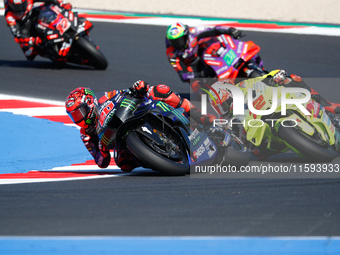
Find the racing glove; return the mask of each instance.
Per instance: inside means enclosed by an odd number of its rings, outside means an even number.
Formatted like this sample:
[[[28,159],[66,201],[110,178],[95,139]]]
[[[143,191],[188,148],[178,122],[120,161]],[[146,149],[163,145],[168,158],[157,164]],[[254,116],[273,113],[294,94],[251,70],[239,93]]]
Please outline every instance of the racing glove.
[[[235,39],[237,39],[241,37],[242,35],[241,31],[240,31],[237,29],[233,27],[230,27],[228,30],[229,34]]]
[[[141,80],[137,80],[139,81],[136,81],[133,85],[132,89],[136,96],[141,97],[145,96],[149,89],[149,86],[147,82]]]
[[[15,42],[20,44],[22,48],[25,47],[34,47],[38,46],[39,47],[41,45],[42,41],[40,37],[30,37],[26,38],[15,38]]]
[[[69,3],[64,3],[60,4],[60,6],[61,7],[69,11],[72,10],[72,5]]]
[[[59,4],[59,6],[69,11],[72,9],[72,5],[69,3],[64,3],[63,0],[55,0],[55,3],[58,4]]]
[[[207,113],[206,115],[203,115],[200,119],[203,125],[204,124],[212,124],[213,122],[216,118],[217,117],[212,114]]]
[[[238,38],[242,37],[242,32],[237,29],[233,27],[229,27],[228,29],[222,28],[216,28],[217,31],[221,34],[227,34],[234,38],[234,39],[238,39]]]

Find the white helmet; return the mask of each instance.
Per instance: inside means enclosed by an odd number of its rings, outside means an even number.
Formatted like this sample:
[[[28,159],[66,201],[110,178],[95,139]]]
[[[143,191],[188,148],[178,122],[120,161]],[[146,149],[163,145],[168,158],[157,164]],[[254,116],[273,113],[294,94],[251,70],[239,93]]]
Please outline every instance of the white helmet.
[[[210,104],[219,115],[223,115],[230,114],[232,110],[233,106],[233,99],[231,91],[227,89],[225,85],[235,85],[231,80],[227,79],[228,80],[218,81],[211,85],[210,89],[209,90],[209,100]]]

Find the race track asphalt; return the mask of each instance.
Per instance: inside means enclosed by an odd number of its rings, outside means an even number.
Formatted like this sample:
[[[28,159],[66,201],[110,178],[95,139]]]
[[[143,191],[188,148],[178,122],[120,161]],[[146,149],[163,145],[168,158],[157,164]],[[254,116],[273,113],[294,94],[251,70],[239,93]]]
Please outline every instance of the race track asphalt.
[[[185,177],[169,177],[155,173],[152,174],[90,180],[8,185],[0,185],[0,235],[12,236],[89,235],[176,236],[180,235],[203,236],[211,235],[216,236],[228,235],[237,236],[340,236],[340,179],[239,179],[217,178],[212,179]],[[165,27],[94,22],[95,26],[90,35],[110,62],[106,71],[96,71],[85,67],[71,66],[58,66],[45,59],[39,57],[33,62],[26,61],[18,45],[16,45],[3,17],[0,17],[0,32],[2,36],[0,44],[0,93],[57,100],[64,100],[70,91],[79,86],[91,87],[96,91],[127,88],[139,79],[144,79],[152,85],[160,83],[170,85],[172,89],[181,93],[189,93],[188,85],[181,82],[167,60],[164,45]],[[242,40],[251,40],[261,46],[261,55],[267,69],[281,68],[306,78],[328,78],[326,83],[316,79],[310,80],[314,88],[331,101],[337,101],[339,96],[340,61],[339,38],[335,37],[249,32],[245,32],[246,36]],[[7,147],[3,143],[1,152]]]

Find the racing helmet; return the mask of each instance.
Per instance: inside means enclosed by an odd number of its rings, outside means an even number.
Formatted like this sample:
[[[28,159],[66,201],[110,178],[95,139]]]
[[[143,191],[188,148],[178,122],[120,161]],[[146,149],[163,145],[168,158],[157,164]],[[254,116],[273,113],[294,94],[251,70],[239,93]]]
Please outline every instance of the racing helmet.
[[[170,45],[179,50],[182,50],[187,48],[188,47],[188,43],[189,31],[188,26],[187,26],[180,22],[178,22],[170,25],[167,29],[166,37],[168,40],[170,44]]]
[[[88,88],[80,87],[72,91],[67,98],[65,103],[66,111],[69,116],[74,123],[79,126],[85,129],[95,124],[96,116],[95,107],[94,105],[95,95],[92,89]]]
[[[26,0],[8,0],[8,4],[11,9],[15,12],[24,12],[29,11],[32,7],[32,2],[34,1]],[[30,5],[29,3],[30,2]]]
[[[220,116],[233,114],[232,113],[233,103],[233,99],[231,91],[227,89],[225,85],[235,85],[231,80],[227,79],[228,80],[218,81],[211,85],[209,89],[209,102],[212,107]]]

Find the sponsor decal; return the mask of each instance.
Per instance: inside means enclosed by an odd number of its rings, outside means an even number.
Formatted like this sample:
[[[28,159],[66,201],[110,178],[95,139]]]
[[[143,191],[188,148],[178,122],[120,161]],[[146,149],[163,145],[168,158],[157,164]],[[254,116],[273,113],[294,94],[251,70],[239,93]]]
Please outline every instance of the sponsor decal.
[[[229,67],[230,66],[225,66],[223,67],[222,67],[216,71],[217,75],[218,75],[223,72],[227,70]]]
[[[141,130],[150,134],[152,134],[152,132],[146,127],[144,126],[140,129],[143,129]]]
[[[128,108],[130,110],[135,110],[136,108],[135,104],[136,106],[136,103],[135,102],[126,98],[124,98],[120,105],[122,107]]]
[[[238,45],[237,49],[237,53],[240,54],[242,52],[243,42],[240,42]]]
[[[210,158],[214,155],[215,151],[211,150],[209,150],[208,153],[209,158]]]
[[[215,66],[221,66],[222,64],[222,62],[218,61],[213,61],[209,60],[205,62],[207,63],[207,64]]]
[[[114,110],[114,104],[112,101],[108,101],[101,107],[100,112],[99,121],[98,121],[101,127],[105,127],[109,121],[111,121],[112,118],[116,110],[115,108]]]
[[[204,153],[206,149],[205,148],[203,145],[203,143],[195,152],[194,150],[193,156],[197,159]]]
[[[196,138],[199,134],[200,133],[195,127],[195,129],[188,138],[189,138],[189,141],[191,141],[195,139],[196,139]]]
[[[54,34],[47,36],[48,41],[49,40],[52,40],[58,38],[58,34]]]
[[[206,138],[205,142],[204,140],[204,144],[206,147],[210,145],[211,143],[210,139],[209,138]]]
[[[46,27],[45,27],[40,24],[38,24],[37,27],[42,30],[46,30]]]

